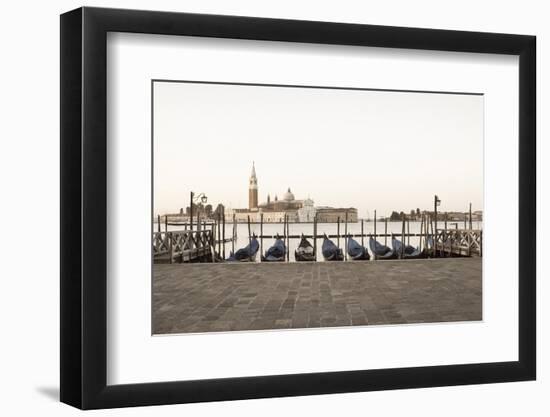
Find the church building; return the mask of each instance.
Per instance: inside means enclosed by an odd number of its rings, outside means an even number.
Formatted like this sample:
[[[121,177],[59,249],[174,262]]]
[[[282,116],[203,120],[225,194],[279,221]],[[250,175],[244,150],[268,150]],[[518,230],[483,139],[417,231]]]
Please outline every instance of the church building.
[[[290,222],[313,222],[317,212],[313,199],[297,200],[289,187],[279,200],[276,194],[272,200],[271,195],[267,194],[266,201],[259,203],[259,193],[258,180],[254,162],[249,179],[248,194],[248,209],[232,209],[230,208],[226,210],[226,221],[232,221],[234,217],[237,222],[247,222],[249,218],[251,222],[260,222],[262,217],[264,223],[280,223],[284,222],[285,218]],[[357,210],[353,208],[345,209],[341,209],[331,208],[332,214],[337,213],[342,214],[342,220],[345,216],[344,212],[348,210],[349,222],[357,221]],[[326,207],[321,210],[326,212]]]

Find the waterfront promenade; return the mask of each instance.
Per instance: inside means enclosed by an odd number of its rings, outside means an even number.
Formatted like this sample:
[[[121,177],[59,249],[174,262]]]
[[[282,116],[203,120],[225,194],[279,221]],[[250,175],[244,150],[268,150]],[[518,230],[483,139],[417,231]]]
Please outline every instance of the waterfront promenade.
[[[482,258],[471,258],[458,258],[365,262],[349,262],[222,264],[191,264],[153,265],[153,334],[247,330],[329,327],[482,320]]]

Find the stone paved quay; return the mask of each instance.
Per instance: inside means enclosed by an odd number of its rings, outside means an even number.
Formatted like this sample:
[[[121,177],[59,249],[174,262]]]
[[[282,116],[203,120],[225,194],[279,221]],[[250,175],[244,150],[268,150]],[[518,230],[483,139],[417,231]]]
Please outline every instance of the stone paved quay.
[[[482,320],[482,258],[452,258],[420,260],[367,262],[254,264],[190,264],[154,265],[153,300],[153,334],[221,331],[392,324]]]

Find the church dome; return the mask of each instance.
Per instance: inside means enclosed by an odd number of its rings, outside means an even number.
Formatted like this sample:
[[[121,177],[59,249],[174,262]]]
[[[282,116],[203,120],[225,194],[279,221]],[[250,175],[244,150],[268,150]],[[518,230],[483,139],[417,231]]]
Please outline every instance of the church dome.
[[[291,191],[289,187],[287,191],[283,196],[283,200],[287,202],[290,202],[295,200],[295,196],[294,195]]]

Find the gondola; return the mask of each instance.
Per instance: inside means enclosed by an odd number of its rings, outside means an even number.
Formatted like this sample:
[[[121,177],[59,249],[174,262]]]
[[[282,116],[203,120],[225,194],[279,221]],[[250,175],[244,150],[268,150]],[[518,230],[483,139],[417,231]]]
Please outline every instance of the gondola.
[[[415,247],[405,244],[405,245],[399,240],[392,236],[392,243],[393,251],[402,259],[418,259],[424,257],[424,252],[418,248],[413,248]]]
[[[323,243],[322,248],[322,252],[323,256],[326,261],[342,261],[344,258],[343,254],[342,249],[338,248],[325,234]]]
[[[234,262],[249,262],[254,261],[257,253],[259,249],[259,244],[255,234],[251,239],[249,244],[245,247],[238,250],[234,253],[231,253],[229,257],[225,261]]]
[[[315,261],[315,254],[313,245],[302,235],[301,240],[295,252],[295,261]]]
[[[265,262],[281,262],[285,260],[286,250],[286,246],[283,240],[277,235],[277,237],[274,244],[266,251],[264,256],[260,259]]]
[[[376,260],[397,259],[397,254],[393,250],[386,246],[376,241],[374,238],[370,237],[369,240],[369,246]]]
[[[366,248],[360,244],[352,238],[348,238],[347,247],[347,252],[349,256],[353,260],[369,260],[370,256]]]

